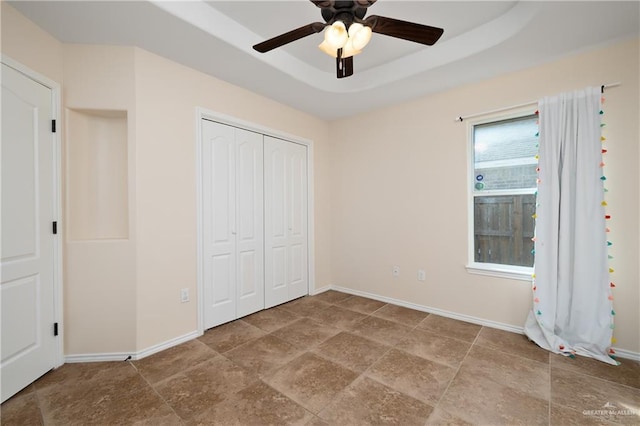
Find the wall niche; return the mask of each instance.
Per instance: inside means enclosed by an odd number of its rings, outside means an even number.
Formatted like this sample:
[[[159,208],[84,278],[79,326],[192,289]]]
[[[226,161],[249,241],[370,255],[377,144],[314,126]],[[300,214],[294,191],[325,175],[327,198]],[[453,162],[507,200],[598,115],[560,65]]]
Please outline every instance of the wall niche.
[[[128,126],[127,111],[117,110],[101,110],[67,109],[67,142],[66,147],[67,179],[68,238],[72,241],[84,240],[127,239],[129,235],[128,192],[128,143],[127,130]]]

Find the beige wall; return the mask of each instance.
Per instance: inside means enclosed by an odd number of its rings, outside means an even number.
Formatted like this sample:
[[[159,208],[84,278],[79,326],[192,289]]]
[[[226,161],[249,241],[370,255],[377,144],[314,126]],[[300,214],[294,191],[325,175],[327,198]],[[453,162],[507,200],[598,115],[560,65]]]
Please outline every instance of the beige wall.
[[[133,353],[136,349],[136,243],[136,224],[135,103],[134,49],[130,47],[96,46],[65,44],[63,48],[64,68],[63,105],[65,112],[64,140],[65,200],[65,218],[66,224],[64,261],[65,327],[65,355],[73,355],[100,353]],[[102,150],[124,149],[126,170],[115,167],[108,171],[99,169],[97,160],[92,163],[93,168],[79,179],[90,179],[93,183],[85,188],[72,183],[79,178],[73,173],[79,173],[88,162],[79,146],[84,146],[95,154]],[[118,211],[118,219],[127,223],[117,223],[117,230],[111,225],[110,235],[103,235],[98,212],[86,208],[87,198],[118,203],[110,206],[109,211]],[[114,136],[112,128],[103,129],[108,117],[121,117],[126,114],[126,120],[118,125],[125,125],[126,141],[118,140],[104,141],[100,139]],[[122,182],[125,186],[114,194],[109,185],[109,180]],[[96,213],[93,217],[85,219],[77,215]],[[76,111],[85,111],[85,119]],[[91,189],[91,194],[84,193],[83,189]],[[103,162],[108,153],[102,151]],[[86,229],[87,222],[93,229]]]
[[[1,18],[2,54],[11,58],[52,80],[58,83],[62,83],[63,77],[63,67],[62,44],[14,9],[5,2],[0,1]]]
[[[531,301],[530,282],[474,275],[466,273],[468,239],[467,198],[467,126],[453,121],[456,116],[488,111],[536,100],[542,97],[591,85],[618,82],[623,84],[606,92],[604,135],[609,139],[606,170],[611,233],[614,275],[617,347],[639,352],[639,254],[638,133],[639,102],[638,39],[438,94],[331,123],[332,174],[332,269],[334,284],[425,306],[519,327],[523,326]],[[427,282],[418,282],[415,276],[419,267],[426,270]],[[398,280],[391,277],[392,264],[402,267]]]

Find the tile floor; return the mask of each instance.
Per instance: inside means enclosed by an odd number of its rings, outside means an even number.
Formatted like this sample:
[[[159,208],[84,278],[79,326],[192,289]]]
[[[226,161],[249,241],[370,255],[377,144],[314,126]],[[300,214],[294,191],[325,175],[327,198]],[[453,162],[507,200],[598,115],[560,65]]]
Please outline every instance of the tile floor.
[[[305,297],[207,331],[205,336],[138,361],[82,364],[67,364],[49,373],[1,406],[1,424],[27,425],[143,424],[154,425],[374,425],[379,424],[412,425],[516,424],[539,425],[640,424],[640,363],[625,360],[617,367],[580,357],[572,359],[550,354],[516,334],[484,327],[330,290],[317,296]]]

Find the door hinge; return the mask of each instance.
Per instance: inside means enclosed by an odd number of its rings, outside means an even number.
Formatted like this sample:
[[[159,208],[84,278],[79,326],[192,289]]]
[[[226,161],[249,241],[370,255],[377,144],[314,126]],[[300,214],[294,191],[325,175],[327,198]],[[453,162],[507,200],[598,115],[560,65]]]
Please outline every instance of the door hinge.
[[[52,224],[52,232],[53,234],[57,234],[57,221],[53,221]]]
[[[56,323],[58,322],[54,323],[54,329],[53,327],[54,335],[54,336],[58,336],[59,332],[58,331],[58,323]]]
[[[56,133],[56,121],[57,120],[53,119],[51,121],[51,129],[52,133]]]

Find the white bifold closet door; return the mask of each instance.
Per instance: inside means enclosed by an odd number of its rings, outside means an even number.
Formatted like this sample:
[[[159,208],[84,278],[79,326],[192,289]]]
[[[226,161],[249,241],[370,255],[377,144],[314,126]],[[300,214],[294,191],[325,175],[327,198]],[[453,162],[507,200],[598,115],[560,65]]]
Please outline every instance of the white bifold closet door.
[[[265,136],[264,141],[265,237],[265,307],[268,308],[308,294],[308,263],[307,166],[307,146]]]
[[[264,256],[263,135],[214,122],[202,120],[203,234],[204,324],[207,329],[252,313],[264,309]]]

